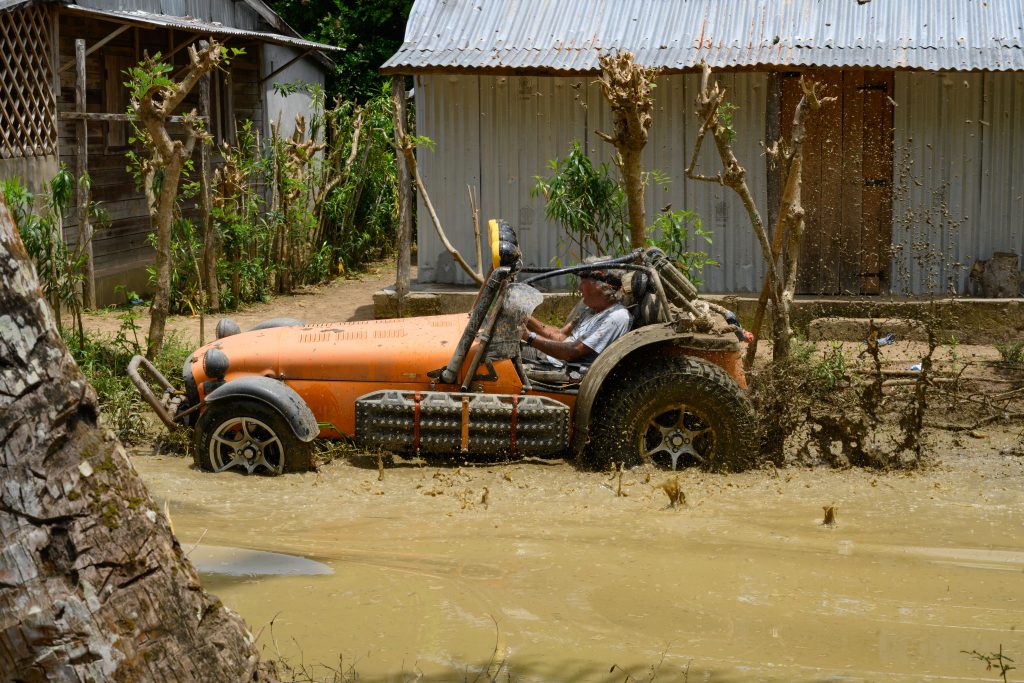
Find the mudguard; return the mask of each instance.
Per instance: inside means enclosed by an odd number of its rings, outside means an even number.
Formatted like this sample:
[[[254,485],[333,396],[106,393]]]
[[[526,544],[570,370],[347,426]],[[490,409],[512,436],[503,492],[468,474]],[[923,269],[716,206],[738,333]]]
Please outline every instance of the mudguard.
[[[264,320],[250,328],[250,331],[270,329],[282,327],[295,327],[305,325],[302,321],[292,318],[281,317]]]
[[[692,332],[686,333],[677,332],[669,322],[644,326],[630,332],[616,340],[600,354],[584,376],[574,406],[574,425],[571,448],[574,457],[579,458],[589,439],[588,433],[590,417],[593,406],[608,376],[629,357],[642,349],[646,349],[647,362],[657,363],[656,347],[666,345],[693,351],[695,356],[710,353],[739,353],[740,346],[734,335],[715,335]]]
[[[301,441],[307,443],[316,438],[320,431],[315,417],[305,402],[293,389],[282,382],[272,378],[256,375],[242,377],[229,381],[205,396],[205,403],[210,404],[232,399],[245,398],[260,401],[275,410],[289,423],[295,436]]]

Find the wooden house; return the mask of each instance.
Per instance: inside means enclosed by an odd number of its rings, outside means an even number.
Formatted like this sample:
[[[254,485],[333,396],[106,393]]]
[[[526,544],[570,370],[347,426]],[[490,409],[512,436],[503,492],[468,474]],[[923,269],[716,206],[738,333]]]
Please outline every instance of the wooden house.
[[[245,52],[210,79],[209,130],[217,143],[233,141],[238,125],[249,119],[265,138],[271,121],[281,120],[284,132],[290,133],[296,112],[309,118],[310,100],[307,94],[284,96],[274,89],[274,83],[324,83],[325,73],[334,66],[324,53],[335,48],[303,40],[260,0],[100,0],[64,1],[0,0],[0,177],[19,176],[38,192],[63,163],[77,176],[89,173],[93,201],[100,202],[110,219],[110,226],[96,233],[92,242],[96,304],[113,303],[117,284],[140,292],[148,288],[146,266],[152,263],[152,250],[147,243],[150,222],[145,201],[126,168],[130,129],[125,114],[128,104],[125,70],[157,51],[177,68],[187,64],[187,46],[212,38]],[[65,238],[74,243],[78,235],[78,210],[75,206],[65,226]],[[200,107],[198,92],[187,101],[189,107]]]

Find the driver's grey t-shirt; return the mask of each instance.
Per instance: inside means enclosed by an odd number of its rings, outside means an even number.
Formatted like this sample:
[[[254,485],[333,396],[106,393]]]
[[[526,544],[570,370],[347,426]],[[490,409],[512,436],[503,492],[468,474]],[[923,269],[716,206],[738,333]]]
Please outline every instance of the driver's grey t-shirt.
[[[630,320],[628,310],[621,304],[617,303],[602,311],[596,313],[588,307],[584,307],[582,314],[567,338],[570,341],[580,341],[594,352],[576,362],[583,364],[592,363],[596,358],[610,343],[629,330]]]

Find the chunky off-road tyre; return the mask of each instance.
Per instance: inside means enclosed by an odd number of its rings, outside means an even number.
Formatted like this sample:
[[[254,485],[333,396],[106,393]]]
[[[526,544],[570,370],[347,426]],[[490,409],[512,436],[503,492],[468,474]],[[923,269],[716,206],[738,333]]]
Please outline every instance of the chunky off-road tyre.
[[[669,469],[696,465],[711,471],[738,471],[750,468],[756,463],[757,443],[756,421],[751,405],[744,392],[723,369],[705,360],[683,356],[663,356],[647,359],[612,375],[596,404],[590,420],[590,441],[584,454],[585,463],[601,469],[620,462],[629,466],[646,463]]]
[[[194,461],[201,469],[216,472],[236,469],[248,473],[257,473],[274,476],[286,472],[301,472],[310,470],[311,445],[300,441],[294,434],[288,423],[277,411],[258,401],[237,400],[211,404],[199,419],[194,432]]]

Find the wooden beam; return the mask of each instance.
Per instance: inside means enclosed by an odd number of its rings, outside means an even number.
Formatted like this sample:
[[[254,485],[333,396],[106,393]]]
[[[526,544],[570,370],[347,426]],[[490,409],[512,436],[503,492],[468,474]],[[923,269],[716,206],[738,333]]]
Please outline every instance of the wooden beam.
[[[259,83],[263,84],[271,78],[286,69],[294,63],[310,54],[314,50],[310,49],[307,49],[291,59],[284,64],[262,78],[260,79]]]
[[[121,113],[108,113],[88,112],[68,111],[59,113],[58,118],[62,121],[114,122],[128,122],[137,120],[138,117],[131,114]],[[176,115],[167,118],[170,123],[181,123],[190,117]],[[195,118],[206,121],[206,117],[199,116]]]
[[[201,226],[203,249],[202,278],[205,291],[205,302],[211,311],[219,310],[219,289],[217,279],[217,264],[216,239],[211,221],[212,204],[211,195],[210,140],[201,137],[198,142],[200,158],[200,171],[199,175],[200,187]],[[204,119],[209,121],[211,109],[211,83],[212,75],[208,72],[202,76],[198,84],[200,111]],[[206,41],[201,41],[200,48],[205,50],[210,44]],[[200,332],[200,343],[203,342],[204,330],[201,323]]]
[[[132,27],[126,23],[116,29],[95,44],[85,52],[85,57],[99,49],[125,31]],[[77,52],[76,55],[76,60],[66,63],[58,69],[61,73],[70,69],[77,65]]]
[[[54,145],[54,152],[59,164],[60,152],[60,138],[58,124],[58,104],[61,93],[61,78],[58,68],[60,61],[60,29],[59,12],[55,6],[51,6],[49,10],[50,28],[50,53],[49,57],[51,73],[51,86],[53,95],[52,106],[52,122],[53,128],[57,133]]]
[[[78,218],[78,251],[85,254],[86,259],[82,293],[83,307],[88,309],[95,308],[96,303],[95,290],[95,272],[92,240],[93,234],[88,212],[89,192],[83,180],[88,175],[88,131],[86,119],[78,121],[77,129],[76,178]],[[76,86],[75,95],[76,111],[84,114],[87,108],[86,99],[86,48],[84,39],[75,39]]]

